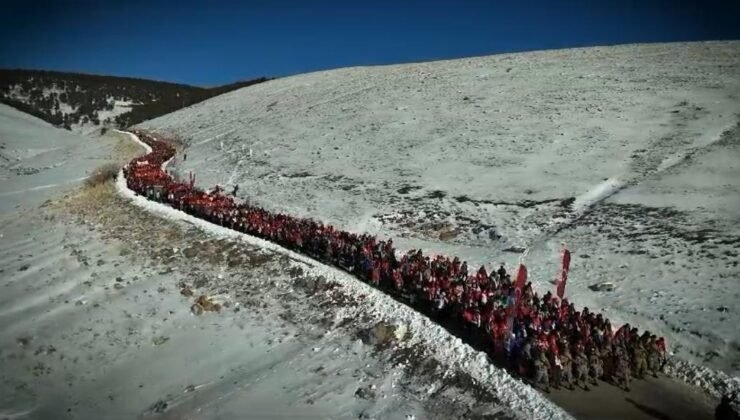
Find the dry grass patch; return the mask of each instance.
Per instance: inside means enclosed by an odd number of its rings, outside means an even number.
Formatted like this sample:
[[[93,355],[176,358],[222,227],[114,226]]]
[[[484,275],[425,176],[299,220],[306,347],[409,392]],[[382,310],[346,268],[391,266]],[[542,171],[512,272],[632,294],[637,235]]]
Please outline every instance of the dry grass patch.
[[[53,201],[49,206],[54,209],[62,210],[68,213],[78,216],[86,216],[99,215],[99,211],[103,208],[110,205],[116,197],[115,186],[113,182],[101,182],[103,183],[89,184],[85,183],[82,187],[65,195],[61,198]]]
[[[144,154],[144,149],[138,144],[126,137],[126,139],[120,139],[113,148],[112,153],[115,161],[122,165],[128,162],[132,159],[143,154]]]
[[[197,315],[201,315],[205,311],[210,311],[219,312],[223,306],[220,304],[215,302],[210,298],[205,295],[202,295],[197,298],[195,303],[191,306],[191,310],[193,314]]]
[[[449,227],[447,227],[440,231],[438,236],[440,241],[447,241],[455,239],[458,235],[459,233],[456,229]]]
[[[118,174],[119,170],[119,165],[114,163],[107,163],[102,165],[95,169],[91,175],[85,180],[85,186],[88,188],[93,188],[101,184],[106,183],[115,179]]]

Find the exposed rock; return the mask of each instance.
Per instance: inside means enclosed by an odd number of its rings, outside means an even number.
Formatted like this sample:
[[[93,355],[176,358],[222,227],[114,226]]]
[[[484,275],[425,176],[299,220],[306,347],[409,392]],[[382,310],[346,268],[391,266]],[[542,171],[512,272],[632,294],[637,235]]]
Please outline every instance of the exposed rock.
[[[356,397],[367,400],[372,400],[376,399],[376,393],[373,388],[372,386],[364,386],[366,387],[362,387],[358,388],[354,394]]]
[[[23,337],[18,337],[16,340],[17,344],[22,347],[25,347],[29,345],[32,339],[32,337],[25,336]]]
[[[189,297],[194,295],[194,293],[188,284],[180,283],[179,288],[180,286],[180,294],[184,296]]]
[[[160,413],[165,412],[168,406],[167,402],[163,401],[164,400],[159,400],[150,407],[148,411],[154,413]]]
[[[167,342],[171,338],[164,336],[158,336],[153,339],[153,343],[156,347],[157,346],[161,345]]]
[[[605,291],[609,292],[614,290],[615,288],[614,284],[611,282],[601,282],[603,283],[598,283],[588,286],[590,290],[595,291]]]
[[[200,307],[199,312],[197,308],[192,312],[199,316],[203,311],[215,311],[217,312],[221,310],[221,304],[213,302],[214,301],[205,295],[202,295],[197,298],[195,303],[191,309],[191,310],[196,307]]]
[[[408,329],[404,324],[396,325],[385,322],[379,322],[370,328],[362,331],[358,334],[360,339],[366,344],[382,348],[388,347],[389,346],[396,342],[403,341],[408,336]]]

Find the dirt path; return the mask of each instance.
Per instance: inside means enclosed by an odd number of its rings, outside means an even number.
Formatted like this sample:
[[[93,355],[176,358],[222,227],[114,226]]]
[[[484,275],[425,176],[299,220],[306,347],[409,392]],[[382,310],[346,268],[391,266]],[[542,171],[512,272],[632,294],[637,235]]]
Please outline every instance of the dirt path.
[[[590,391],[553,390],[547,397],[578,419],[617,419],[646,420],[694,420],[713,419],[713,412],[716,403],[694,388],[668,377],[633,381],[630,392],[626,392],[612,385],[602,382],[596,387],[592,387]]]

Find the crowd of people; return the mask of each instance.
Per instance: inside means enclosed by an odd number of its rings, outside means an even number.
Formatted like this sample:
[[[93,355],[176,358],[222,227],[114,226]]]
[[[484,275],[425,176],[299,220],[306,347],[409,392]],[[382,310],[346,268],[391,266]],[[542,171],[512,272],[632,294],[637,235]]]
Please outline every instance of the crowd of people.
[[[665,362],[666,354],[665,340],[647,332],[640,333],[628,323],[615,330],[608,319],[586,308],[579,311],[571,302],[548,293],[541,296],[534,291],[531,283],[522,281],[519,272],[511,273],[502,265],[496,270],[489,271],[486,267],[472,268],[463,260],[439,255],[431,257],[416,249],[401,254],[395,250],[392,239],[382,240],[367,234],[349,233],[314,220],[294,217],[238,202],[220,187],[207,191],[196,189],[193,176],[186,182],[175,180],[161,166],[176,153],[171,145],[144,132],[136,132],[139,138],[151,146],[153,152],[133,160],[124,169],[127,186],[138,194],[223,226],[271,241],[352,273],[362,280],[405,301],[432,316],[454,324],[467,339],[482,344],[494,360],[549,392],[550,387],[587,388],[601,380],[610,381],[629,390],[631,378],[659,374]]]

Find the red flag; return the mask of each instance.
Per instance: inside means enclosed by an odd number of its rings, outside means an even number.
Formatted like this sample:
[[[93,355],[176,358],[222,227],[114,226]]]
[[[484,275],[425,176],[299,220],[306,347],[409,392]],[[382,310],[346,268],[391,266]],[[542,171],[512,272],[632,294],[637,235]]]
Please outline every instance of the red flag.
[[[521,263],[518,268],[517,276],[514,288],[514,295],[507,306],[506,310],[507,319],[505,333],[509,336],[513,329],[513,325],[514,317],[518,314],[520,302],[521,292],[527,280],[527,268]]]
[[[518,270],[517,276],[515,284],[515,289],[520,290],[520,292],[523,288],[527,280],[527,271],[526,267],[522,264],[520,264]]]
[[[569,269],[571,257],[570,251],[567,248],[563,250],[561,271],[557,286],[556,293],[558,297],[562,300],[563,296],[564,296],[566,284],[568,276]]]
[[[556,293],[557,293],[558,298],[562,300],[564,295],[566,283],[567,281],[567,271],[563,270],[561,273],[560,278],[558,282]]]
[[[511,317],[513,318],[514,315],[518,314],[521,300],[522,291],[527,279],[527,271],[526,267],[522,264],[520,264],[518,270],[514,291],[514,302],[512,310]]]
[[[562,270],[566,272],[566,274],[569,270],[570,263],[571,257],[570,251],[566,248],[563,252],[562,266]]]

